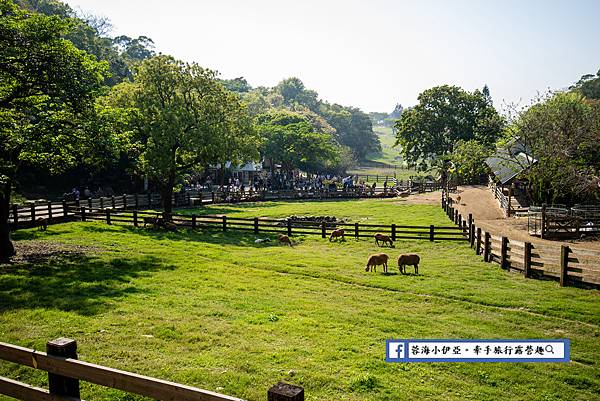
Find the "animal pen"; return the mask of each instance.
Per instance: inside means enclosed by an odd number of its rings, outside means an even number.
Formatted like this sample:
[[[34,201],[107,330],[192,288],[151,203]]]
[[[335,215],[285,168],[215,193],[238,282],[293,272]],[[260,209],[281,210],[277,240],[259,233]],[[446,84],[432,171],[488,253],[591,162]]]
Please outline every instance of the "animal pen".
[[[554,238],[578,238],[584,235],[595,235],[600,233],[600,205],[577,205],[569,209],[564,205],[554,205],[550,206],[543,205],[529,207],[528,218],[528,231],[530,235],[538,236],[543,239]]]

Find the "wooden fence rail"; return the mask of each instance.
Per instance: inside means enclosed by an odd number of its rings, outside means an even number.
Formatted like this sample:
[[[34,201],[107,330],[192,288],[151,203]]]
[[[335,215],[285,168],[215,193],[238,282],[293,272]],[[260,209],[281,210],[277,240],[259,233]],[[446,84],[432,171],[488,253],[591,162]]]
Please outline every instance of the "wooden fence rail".
[[[498,263],[503,269],[519,271],[527,278],[549,278],[558,280],[561,286],[572,284],[588,284],[596,286],[600,285],[600,251],[591,250],[569,245],[555,245],[514,240],[504,236],[498,236],[478,226],[471,216],[465,221],[455,208],[452,199],[446,194],[442,194],[442,207],[450,219],[467,235],[476,254],[483,255],[484,261]]]
[[[50,202],[46,201],[33,201],[25,205],[12,205],[8,217],[8,221],[13,230],[34,227],[37,219],[44,219],[47,224],[61,223],[73,217],[71,209],[80,209],[83,205],[91,210],[99,210],[114,209],[121,210],[162,207],[160,194],[125,194],[106,197],[84,199],[73,201]],[[377,197],[394,197],[399,193],[395,190],[379,188],[372,190],[362,190],[311,191],[293,190],[246,192],[219,191],[211,192],[192,190],[173,195],[173,206],[178,207],[183,207],[219,203],[230,203],[281,200],[322,199],[343,199]],[[413,191],[408,186],[405,191]],[[423,190],[432,190],[429,186]]]
[[[223,215],[198,215],[172,214],[170,219],[180,228],[228,231],[228,230],[252,232],[256,234],[265,233],[280,233],[288,235],[300,234],[305,235],[316,235],[326,238],[334,229],[344,229],[346,236],[358,238],[372,238],[375,233],[380,233],[389,235],[393,241],[401,239],[460,241],[467,239],[464,229],[453,226],[414,226],[395,224],[371,224],[336,222],[314,222],[289,219],[249,218],[232,217]],[[82,207],[78,210],[72,209],[73,216],[84,221],[104,221],[108,224],[125,223],[138,227],[152,225],[151,219],[161,218],[162,214],[158,212],[145,212],[135,211],[131,212],[107,209],[102,211]]]
[[[73,401],[80,400],[79,380],[144,396],[159,400],[196,401],[242,401],[241,399],[198,388],[89,363],[78,360],[76,352],[77,346],[75,340],[63,338],[47,342],[47,352],[41,352],[6,343],[0,343],[0,359],[48,372],[49,390],[39,388],[4,377],[0,377],[0,393],[21,400]],[[267,391],[269,400],[280,401],[304,400],[303,388],[286,384],[288,388],[296,389],[296,393],[302,396],[293,398],[277,393],[277,389],[282,386],[280,382]]]

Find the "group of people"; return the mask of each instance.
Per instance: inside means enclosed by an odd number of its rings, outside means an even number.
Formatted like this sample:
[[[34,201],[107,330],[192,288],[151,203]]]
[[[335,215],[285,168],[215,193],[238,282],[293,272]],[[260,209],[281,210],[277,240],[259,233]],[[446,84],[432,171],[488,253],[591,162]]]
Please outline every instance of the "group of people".
[[[198,185],[198,189],[204,189],[210,191],[220,190],[226,192],[256,192],[266,190],[285,190],[308,191],[322,191],[327,190],[332,191],[341,188],[345,190],[356,190],[362,192],[375,191],[377,183],[368,184],[357,175],[352,175],[344,177],[330,174],[303,175],[286,172],[277,171],[272,173],[268,172],[263,175],[254,175],[249,181],[245,183],[238,177],[231,177],[224,181],[224,185],[215,184],[211,176],[206,177],[203,185]],[[388,189],[388,183],[390,188],[394,185],[386,180],[383,184],[384,191]]]

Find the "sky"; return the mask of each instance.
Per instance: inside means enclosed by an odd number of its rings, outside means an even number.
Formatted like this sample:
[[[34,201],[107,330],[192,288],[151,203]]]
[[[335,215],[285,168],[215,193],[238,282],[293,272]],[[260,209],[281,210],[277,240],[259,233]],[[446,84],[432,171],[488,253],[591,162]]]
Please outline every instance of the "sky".
[[[600,0],[423,0],[417,1],[385,0],[66,0],[71,7],[109,18],[114,26],[111,35],[148,36],[154,40],[157,51],[219,71],[222,78],[245,77],[252,86],[274,86],[284,78],[295,76],[301,79],[307,88],[318,91],[321,100],[358,107],[367,112],[380,111],[391,112],[397,102],[406,107],[416,104],[419,93],[433,86],[445,84],[456,85],[470,91],[488,85],[496,107],[500,110],[507,104],[527,105],[539,93],[567,88],[585,74],[597,72],[600,68]]]

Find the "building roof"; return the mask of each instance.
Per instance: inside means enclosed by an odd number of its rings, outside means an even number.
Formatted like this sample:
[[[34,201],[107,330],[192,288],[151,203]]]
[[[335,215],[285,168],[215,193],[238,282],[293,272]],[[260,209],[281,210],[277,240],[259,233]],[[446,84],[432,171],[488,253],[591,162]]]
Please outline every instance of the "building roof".
[[[505,148],[500,149],[492,156],[486,159],[485,162],[491,170],[498,182],[502,185],[512,182],[518,175],[529,168],[533,164],[537,162],[529,153],[524,146],[514,143]]]

